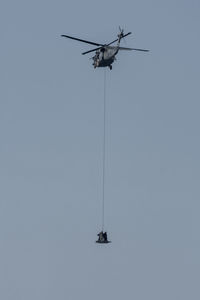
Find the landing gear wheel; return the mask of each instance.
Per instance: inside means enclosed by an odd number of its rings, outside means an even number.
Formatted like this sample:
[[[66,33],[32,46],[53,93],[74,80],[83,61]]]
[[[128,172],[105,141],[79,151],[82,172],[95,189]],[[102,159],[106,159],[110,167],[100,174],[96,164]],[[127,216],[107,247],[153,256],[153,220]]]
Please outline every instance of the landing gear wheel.
[[[110,70],[112,70],[112,65],[109,66]]]

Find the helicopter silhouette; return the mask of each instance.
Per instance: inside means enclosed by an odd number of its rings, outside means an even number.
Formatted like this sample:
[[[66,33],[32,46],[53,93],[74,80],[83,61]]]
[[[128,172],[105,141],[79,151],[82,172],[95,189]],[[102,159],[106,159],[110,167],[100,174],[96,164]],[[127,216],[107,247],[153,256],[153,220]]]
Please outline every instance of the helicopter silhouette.
[[[115,55],[116,56],[120,49],[121,50],[125,50],[132,51],[130,50],[146,52],[150,51],[146,49],[130,48],[124,47],[120,47],[120,43],[123,38],[131,34],[131,32],[124,34],[124,30],[119,27],[120,32],[117,36],[117,39],[116,39],[111,42],[107,44],[102,44],[89,41],[70,36],[66,35],[61,35],[61,37],[63,37],[79,41],[85,43],[93,45],[98,47],[82,53],[84,55],[90,53],[94,51],[96,52],[94,56],[92,57],[93,61],[93,64],[94,68],[101,67],[109,67],[111,71],[112,69],[112,64],[116,59]],[[116,42],[117,42],[117,46],[110,46]]]

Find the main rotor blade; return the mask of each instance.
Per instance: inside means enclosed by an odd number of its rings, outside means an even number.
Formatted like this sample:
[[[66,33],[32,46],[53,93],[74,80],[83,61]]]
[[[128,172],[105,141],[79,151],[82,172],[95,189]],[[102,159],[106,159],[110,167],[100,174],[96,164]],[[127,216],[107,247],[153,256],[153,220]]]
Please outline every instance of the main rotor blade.
[[[115,40],[111,42],[108,44],[105,45],[108,46],[118,41],[118,39],[115,39]],[[131,34],[131,32],[128,33],[122,36],[122,38],[123,38]]]
[[[119,46],[119,50],[132,50],[136,51],[149,52],[149,50],[145,49],[132,48],[120,47]]]
[[[115,40],[111,42],[108,44],[105,45],[108,46],[116,42],[117,41],[119,40],[117,39],[115,39]]]
[[[84,55],[97,50],[101,49],[103,47],[100,47],[93,49],[82,53],[82,55]]]
[[[97,46],[104,46],[102,44],[96,43],[89,41],[81,39],[66,35],[61,35],[61,37],[64,37],[75,40],[86,43]]]
[[[132,34],[132,32],[128,32],[128,33],[122,36],[122,38],[123,38],[131,34]]]

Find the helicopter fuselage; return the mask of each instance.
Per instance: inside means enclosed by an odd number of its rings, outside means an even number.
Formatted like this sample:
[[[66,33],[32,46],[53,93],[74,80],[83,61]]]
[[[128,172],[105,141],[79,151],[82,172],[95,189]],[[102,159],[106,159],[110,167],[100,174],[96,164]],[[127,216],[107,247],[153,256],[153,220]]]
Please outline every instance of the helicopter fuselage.
[[[115,57],[118,52],[118,47],[106,47],[96,51],[96,53],[94,57],[92,57],[92,58],[94,62],[93,63],[94,68],[99,67],[108,67],[112,68],[111,66],[115,59],[116,59]]]

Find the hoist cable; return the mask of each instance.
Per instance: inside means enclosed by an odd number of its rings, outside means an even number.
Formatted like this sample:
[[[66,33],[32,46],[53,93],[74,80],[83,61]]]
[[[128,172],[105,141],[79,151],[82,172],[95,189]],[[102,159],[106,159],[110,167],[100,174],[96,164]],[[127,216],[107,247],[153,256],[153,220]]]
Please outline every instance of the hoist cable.
[[[104,221],[105,203],[105,166],[106,160],[105,156],[106,146],[106,70],[104,67],[104,91],[103,112],[103,164],[102,169],[103,173],[102,184],[102,231],[104,231]]]

